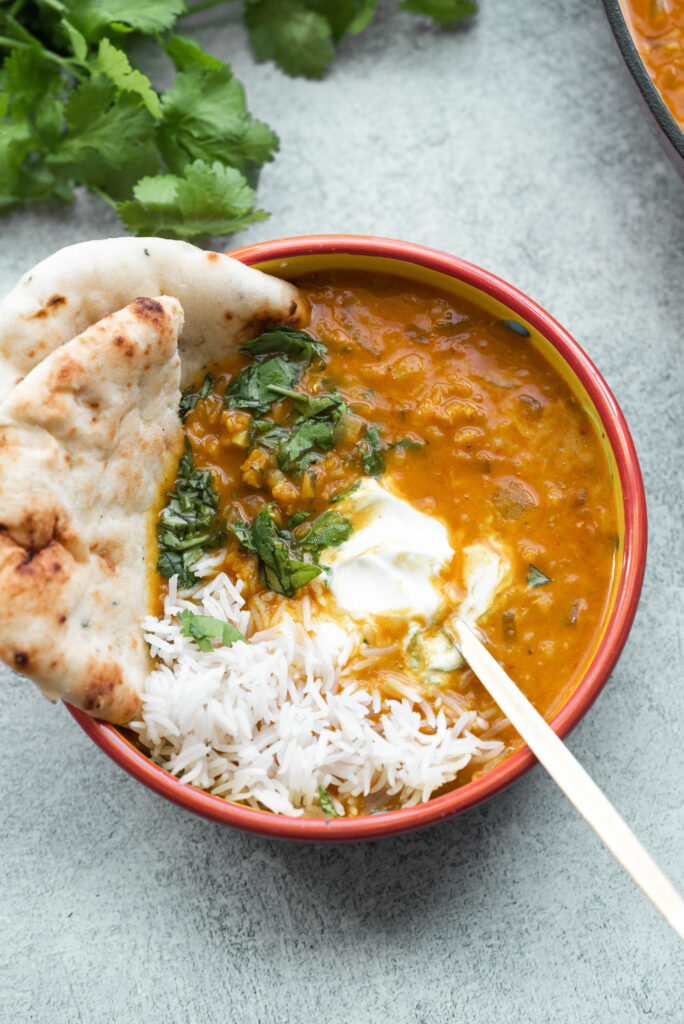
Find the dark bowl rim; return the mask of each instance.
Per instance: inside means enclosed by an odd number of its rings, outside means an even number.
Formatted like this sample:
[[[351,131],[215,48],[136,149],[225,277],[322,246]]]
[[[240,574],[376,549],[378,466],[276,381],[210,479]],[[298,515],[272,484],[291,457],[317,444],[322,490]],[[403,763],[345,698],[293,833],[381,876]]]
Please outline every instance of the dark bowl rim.
[[[606,15],[619,50],[648,110],[665,136],[666,140],[679,157],[684,161],[684,132],[667,106],[652,79],[638,51],[619,0],[602,0]]]
[[[375,237],[334,234],[288,238],[258,243],[231,251],[230,255],[251,266],[299,256],[341,254],[363,257],[383,257],[426,268],[454,277],[503,303],[509,309],[532,325],[558,352],[580,380],[593,402],[615,455],[623,496],[625,527],[623,567],[613,610],[597,652],[573,694],[550,722],[555,732],[563,738],[587,712],[606,682],[622,650],[636,611],[644,572],[647,543],[646,505],[642,478],[634,445],[622,412],[602,376],[581,347],[546,311],[523,293],[490,272],[457,257],[413,243]],[[326,820],[282,816],[232,803],[183,783],[145,757],[114,728],[67,704],[68,710],[93,741],[120,766],[147,787],[188,810],[212,820],[273,838],[323,842],[353,841],[375,839],[422,828],[462,812],[491,797],[522,776],[537,762],[526,746],[476,780],[415,807],[369,816]]]

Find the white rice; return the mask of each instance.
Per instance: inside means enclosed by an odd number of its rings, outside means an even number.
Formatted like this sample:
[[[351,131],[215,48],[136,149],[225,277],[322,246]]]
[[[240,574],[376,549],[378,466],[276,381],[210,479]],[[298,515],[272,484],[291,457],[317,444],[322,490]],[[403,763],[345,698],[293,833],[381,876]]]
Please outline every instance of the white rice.
[[[158,667],[149,675],[143,699],[142,720],[131,724],[154,761],[184,781],[230,800],[288,815],[321,814],[317,787],[333,788],[342,799],[388,795],[406,807],[427,800],[472,760],[485,761],[499,754],[504,744],[475,734],[490,725],[473,710],[464,710],[459,699],[437,691],[434,698],[387,699],[361,678],[365,670],[372,680],[371,651],[356,652],[356,642],[337,623],[314,616],[308,596],[301,609],[301,623],[282,613],[276,624],[251,634],[250,614],[241,595],[242,586],[221,573],[189,594],[178,596],[175,577],[171,579],[162,618],[148,617],[142,627]],[[203,653],[194,640],[182,635],[177,615],[183,608],[234,624],[250,641],[216,648]],[[223,555],[202,559],[200,574],[212,575]],[[340,814],[345,808],[332,798]]]

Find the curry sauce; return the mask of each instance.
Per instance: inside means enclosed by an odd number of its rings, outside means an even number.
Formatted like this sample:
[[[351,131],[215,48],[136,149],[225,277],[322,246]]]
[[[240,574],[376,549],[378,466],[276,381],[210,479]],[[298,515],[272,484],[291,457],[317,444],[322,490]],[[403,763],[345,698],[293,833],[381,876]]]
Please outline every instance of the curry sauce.
[[[595,646],[607,612],[619,541],[615,494],[603,442],[588,411],[520,328],[462,299],[392,277],[346,272],[314,273],[296,282],[310,303],[311,317],[306,332],[326,345],[325,361],[315,360],[303,372],[297,389],[313,397],[335,389],[347,406],[333,449],[320,452],[302,472],[284,473],[273,453],[250,441],[250,413],[225,406],[224,392],[249,359],[236,353],[210,368],[216,386],[188,412],[186,429],[196,466],[212,473],[222,516],[249,522],[269,502],[283,524],[300,514],[331,509],[331,500],[364,476],[363,440],[371,429],[382,439],[384,474],[379,479],[413,508],[444,523],[456,556],[439,581],[454,607],[464,595],[458,555],[467,545],[492,540],[506,556],[510,581],[478,623],[491,650],[542,714],[552,717],[574,689]],[[472,673],[462,667],[441,687],[419,685],[421,699],[454,698],[454,707],[477,708],[483,738],[498,738],[506,745],[497,762],[521,743]],[[358,627],[378,658],[358,674],[362,684],[391,695],[403,671],[407,622],[382,617]],[[244,582],[248,606],[260,616],[287,600],[267,589],[254,556],[229,535],[221,568]],[[331,600],[318,579],[287,599],[293,609],[310,594],[316,608]],[[290,426],[295,414],[287,397],[269,412],[274,425]],[[491,765],[471,764],[458,776],[459,785]]]

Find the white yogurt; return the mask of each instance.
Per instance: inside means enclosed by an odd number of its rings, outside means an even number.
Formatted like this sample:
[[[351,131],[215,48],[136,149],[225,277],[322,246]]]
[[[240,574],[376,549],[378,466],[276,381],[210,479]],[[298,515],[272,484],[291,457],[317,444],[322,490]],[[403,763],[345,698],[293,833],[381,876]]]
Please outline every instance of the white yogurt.
[[[330,568],[329,587],[338,604],[355,618],[383,614],[420,618],[427,625],[444,602],[435,578],[453,557],[454,552],[449,543],[446,527],[440,522],[418,511],[405,501],[392,494],[373,479],[367,478],[336,507],[353,523],[354,531],[344,543],[323,553],[320,562]]]

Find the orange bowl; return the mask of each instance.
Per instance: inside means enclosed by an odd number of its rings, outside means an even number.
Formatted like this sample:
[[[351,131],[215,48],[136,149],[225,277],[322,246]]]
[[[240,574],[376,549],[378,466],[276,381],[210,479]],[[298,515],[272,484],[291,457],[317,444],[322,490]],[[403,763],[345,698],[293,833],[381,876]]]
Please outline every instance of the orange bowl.
[[[284,278],[295,278],[310,271],[345,268],[383,272],[436,286],[474,301],[504,319],[515,319],[527,329],[533,342],[566,380],[594,420],[604,443],[613,477],[620,528],[622,556],[615,574],[608,615],[594,650],[590,652],[578,684],[550,724],[559,736],[566,736],[588,710],[609,677],[625,643],[638,603],[646,558],[647,534],[645,495],[635,448],[620,408],[594,364],[567,332],[545,311],[523,294],[491,273],[458,258],[411,243],[371,237],[322,234],[255,244],[229,253],[238,260]],[[500,792],[532,767],[536,760],[526,746],[475,780],[420,805],[381,814],[327,821],[317,818],[281,816],[230,802],[181,782],[147,758],[113,726],[94,719],[70,706],[70,713],[100,748],[135,778],[164,797],[197,814],[231,826],[275,838],[333,842],[374,839],[424,827],[464,811]]]

